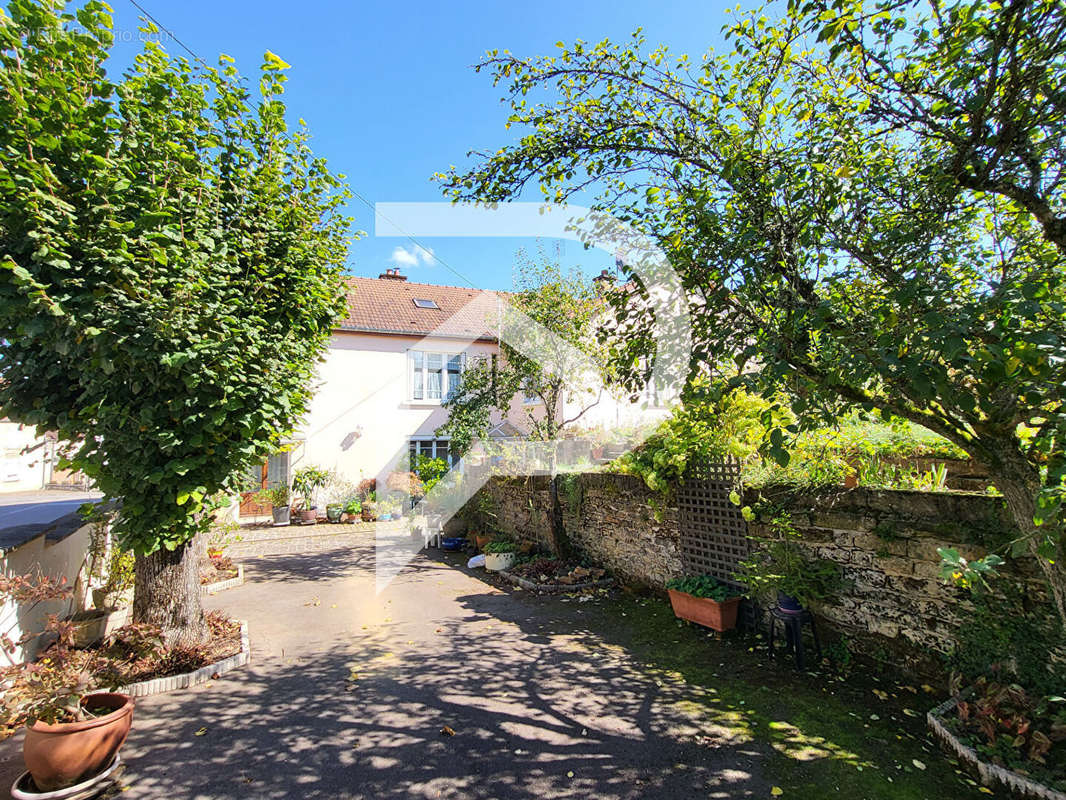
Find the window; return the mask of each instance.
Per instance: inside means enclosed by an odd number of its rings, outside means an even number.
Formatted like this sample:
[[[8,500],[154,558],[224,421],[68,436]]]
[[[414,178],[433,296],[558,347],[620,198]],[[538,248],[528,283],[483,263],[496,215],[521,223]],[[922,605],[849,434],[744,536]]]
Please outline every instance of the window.
[[[542,404],[541,398],[534,390],[534,384],[531,376],[524,379],[522,388],[523,396],[523,405],[529,406]]]
[[[409,440],[409,453],[413,457],[418,454],[431,458],[439,458],[443,460],[451,467],[455,467],[459,460],[450,450],[449,439],[438,439],[415,437]]]
[[[410,397],[411,401],[432,402],[440,402],[453,396],[458,389],[463,363],[463,355],[412,350],[408,352],[410,367]]]
[[[426,309],[439,309],[438,305],[433,299],[415,298],[412,300],[417,308]]]

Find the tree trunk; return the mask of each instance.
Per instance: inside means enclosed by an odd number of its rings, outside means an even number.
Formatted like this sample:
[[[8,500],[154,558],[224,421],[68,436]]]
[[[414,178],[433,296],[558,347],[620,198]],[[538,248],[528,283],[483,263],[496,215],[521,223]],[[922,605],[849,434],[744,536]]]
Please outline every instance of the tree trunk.
[[[1040,488],[1039,472],[1020,452],[999,453],[998,464],[990,466],[990,474],[995,485],[1003,494],[1009,513],[1025,540],[1028,550],[1038,563],[1045,577],[1061,622],[1066,628],[1066,554],[1061,531],[1049,530],[1035,524],[1037,509],[1036,501]],[[1041,544],[1050,535],[1055,544],[1056,552],[1050,559],[1038,552]]]
[[[201,602],[199,572],[199,553],[201,536],[171,551],[161,549],[147,556],[137,555],[135,561],[135,591],[133,609],[133,622],[153,624],[161,628],[168,646],[198,644],[206,640],[208,633]]]
[[[550,481],[550,532],[552,549],[555,556],[562,559],[568,559],[571,554],[571,548],[569,538],[564,525],[561,503],[559,498],[558,483],[559,475],[552,474]]]

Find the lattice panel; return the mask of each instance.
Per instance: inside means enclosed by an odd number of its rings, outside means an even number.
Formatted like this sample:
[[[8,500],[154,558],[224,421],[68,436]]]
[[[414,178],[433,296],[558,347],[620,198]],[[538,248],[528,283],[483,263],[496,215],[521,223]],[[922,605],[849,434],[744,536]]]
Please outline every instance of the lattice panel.
[[[704,466],[700,478],[683,480],[678,492],[680,544],[686,572],[691,575],[707,574],[735,585],[733,576],[742,560],[750,554],[750,543],[747,537],[747,526],[739,508],[729,500],[729,495],[738,485],[740,470],[739,462],[728,461]]]

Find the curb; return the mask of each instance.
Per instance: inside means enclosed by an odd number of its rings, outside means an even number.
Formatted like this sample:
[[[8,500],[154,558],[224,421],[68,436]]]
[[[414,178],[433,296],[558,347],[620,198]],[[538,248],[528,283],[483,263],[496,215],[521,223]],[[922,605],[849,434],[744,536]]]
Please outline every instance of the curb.
[[[499,570],[496,574],[524,589],[547,593],[567,593],[589,589],[606,588],[614,585],[614,578],[608,578],[597,581],[575,584],[550,584],[546,585],[536,584],[519,576],[514,575],[505,570]]]
[[[236,577],[212,583],[201,585],[200,590],[201,595],[210,595],[228,589],[243,585],[244,581],[244,564],[237,564],[238,574]]]
[[[116,690],[134,697],[143,697],[191,687],[208,681],[215,677],[247,664],[250,659],[250,647],[247,623],[241,620],[240,639],[240,651],[233,655],[188,673],[136,682]]]
[[[1005,788],[1018,797],[1045,800],[1066,800],[1066,795],[1030,780],[1010,770],[982,761],[975,749],[963,743],[942,724],[940,717],[955,708],[960,699],[964,699],[972,693],[972,689],[968,689],[961,694],[946,701],[927,713],[926,718],[928,727],[942,746],[955,754],[961,763],[977,772],[983,785],[988,786],[999,786]]]

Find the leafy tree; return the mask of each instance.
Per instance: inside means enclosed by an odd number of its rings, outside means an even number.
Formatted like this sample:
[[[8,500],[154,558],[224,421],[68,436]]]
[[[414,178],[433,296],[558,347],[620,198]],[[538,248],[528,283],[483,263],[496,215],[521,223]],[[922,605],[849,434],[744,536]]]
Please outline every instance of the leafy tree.
[[[321,159],[311,157],[306,129],[288,130],[282,98],[285,62],[267,52],[254,100],[227,55],[216,70],[171,57],[149,38],[131,70],[116,82],[104,73],[113,27],[106,4],[90,1],[71,15],[55,0],[11,0],[0,22],[0,288],[0,412],[77,443],[69,461],[123,506],[115,529],[136,556],[135,620],[162,625],[171,640],[196,640],[205,634],[192,540],[211,525],[212,498],[233,488],[235,478],[274,450],[308,405],[314,368],[342,308],[341,266],[346,254],[348,220],[338,213],[346,191]]]
[[[1066,620],[1066,557],[1062,508],[1066,421],[1066,205],[1063,160],[1066,131],[1066,7],[1058,0],[931,0],[877,0],[793,0],[783,18],[772,22],[755,11],[726,28],[734,50],[693,62],[659,47],[648,51],[639,33],[627,44],[579,42],[551,57],[523,58],[492,51],[481,66],[507,87],[513,102],[509,123],[527,129],[520,141],[479,157],[469,170],[443,176],[446,189],[455,198],[501,201],[515,197],[532,181],[553,201],[585,189],[598,192],[595,205],[655,236],[680,272],[693,300],[695,364],[710,368],[725,361],[742,372],[735,382],[770,397],[787,387],[800,425],[836,415],[845,407],[875,408],[932,429],[987,467],[1022,533],[1015,549],[1035,554],[1048,580],[1060,615]],[[786,431],[771,431],[770,449],[784,459]],[[629,304],[630,317],[646,316],[640,304]]]
[[[545,442],[555,441],[563,430],[580,422],[591,409],[600,403],[607,388],[606,351],[598,334],[606,306],[601,292],[577,270],[566,273],[542,252],[537,262],[521,254],[514,289],[501,318],[500,358],[479,360],[465,370],[457,391],[444,404],[450,418],[436,432],[450,437],[455,453],[464,454],[475,440],[485,438],[494,422],[512,415],[512,408],[522,407],[531,440]],[[556,480],[551,483],[553,548],[557,555],[568,555],[569,547],[562,520]],[[553,449],[549,448],[547,469],[554,475],[557,466]]]
[[[451,437],[451,445],[461,456],[476,439],[485,437],[495,421],[510,414],[512,409],[521,404],[530,439],[547,442],[556,439],[562,430],[581,421],[600,401],[608,377],[603,370],[588,370],[589,364],[604,364],[606,351],[597,336],[605,306],[602,293],[577,270],[565,272],[542,252],[536,261],[521,253],[513,291],[500,321],[505,333],[500,343],[500,359],[477,361],[464,371],[458,390],[444,403],[450,418],[436,433]]]

